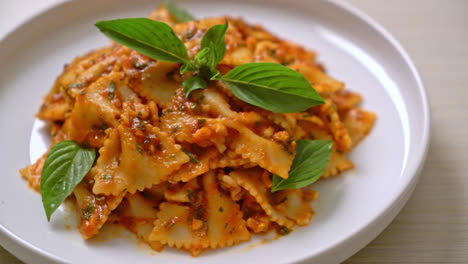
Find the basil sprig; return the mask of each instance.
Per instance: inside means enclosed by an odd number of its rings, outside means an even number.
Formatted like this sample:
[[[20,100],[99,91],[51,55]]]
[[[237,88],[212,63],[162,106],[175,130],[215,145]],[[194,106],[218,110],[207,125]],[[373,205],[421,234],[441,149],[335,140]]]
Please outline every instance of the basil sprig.
[[[164,23],[142,18],[121,19],[97,22],[96,26],[111,39],[120,44],[131,48],[147,56],[157,60],[182,63],[181,74],[191,70],[194,76],[200,76],[183,82],[187,97],[193,90],[206,88],[208,80],[219,80],[225,83],[237,98],[243,101],[270,111],[286,113],[299,112],[324,103],[323,98],[315,91],[307,80],[299,73],[283,65],[272,63],[250,63],[239,66],[222,76],[216,68],[217,64],[222,60],[225,54],[225,36],[228,26],[227,20],[223,25],[216,25],[207,30],[202,39],[199,53],[195,56],[193,61],[189,60],[186,48],[181,40],[177,38],[171,28]]]
[[[194,71],[194,76],[183,82],[184,90],[187,98],[191,92],[198,89],[202,89],[206,88],[207,84],[205,80],[219,74],[219,72],[216,68],[217,64],[224,58],[225,52],[225,36],[228,26],[227,19],[223,25],[216,25],[210,28],[203,36],[200,46],[200,52],[196,54],[192,63],[183,65],[181,69],[181,73],[188,71]]]
[[[284,113],[299,112],[324,103],[323,99],[300,73],[280,64],[270,63],[249,63],[236,67],[223,76],[217,69],[217,65],[223,60],[225,53],[225,36],[228,26],[227,19],[224,24],[213,26],[205,32],[200,44],[200,52],[196,54],[193,60],[189,59],[184,43],[178,38],[170,27],[164,23],[142,18],[121,19],[97,22],[96,26],[109,38],[120,44],[131,48],[143,54],[156,60],[181,63],[180,73],[192,72],[183,83],[187,98],[193,90],[206,88],[209,81],[217,80],[225,83],[234,96],[247,103],[270,111]],[[297,142],[297,153],[290,170],[288,179],[283,179],[274,174],[272,191],[294,188],[300,188],[315,182],[323,173],[331,155],[332,142],[320,140],[313,141],[301,140]],[[175,8],[175,5],[166,3],[166,7],[180,22],[194,19],[191,15],[181,9]]]
[[[225,24],[221,25],[216,25],[210,28],[204,35],[201,41],[200,47],[202,51],[205,50],[209,50],[207,60],[205,65],[209,68],[211,74],[210,78],[217,73],[216,67],[219,62],[221,62],[224,57],[225,53],[225,34],[227,30],[228,26],[227,20],[225,20]]]
[[[273,175],[273,180],[271,190],[273,192],[284,189],[298,189],[310,185],[319,179],[327,166],[331,156],[333,142],[329,140],[298,140],[296,143],[296,155],[291,166],[287,180],[277,175]]]
[[[80,183],[93,165],[96,155],[94,149],[82,147],[72,140],[65,140],[54,145],[50,150],[45,160],[41,174],[40,190],[42,194],[42,200],[48,221],[50,219],[51,215],[72,192],[76,185]]]

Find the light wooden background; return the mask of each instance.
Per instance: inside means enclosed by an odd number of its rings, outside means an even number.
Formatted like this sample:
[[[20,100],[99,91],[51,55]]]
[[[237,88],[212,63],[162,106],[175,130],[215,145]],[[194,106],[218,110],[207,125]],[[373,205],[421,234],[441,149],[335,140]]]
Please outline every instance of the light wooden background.
[[[432,133],[429,152],[426,164],[422,172],[421,179],[411,199],[389,227],[367,246],[344,263],[468,263],[468,114],[468,19],[468,0],[348,0],[353,4],[363,10],[383,25],[400,41],[413,59],[421,74],[429,93],[432,112]],[[21,263],[20,261],[0,247],[0,263]]]
[[[401,43],[409,53],[416,65],[428,90],[432,113],[432,132],[428,157],[419,182],[411,199],[389,227],[365,248],[349,259],[346,263],[468,263],[468,113],[467,109],[468,101],[468,0],[401,0],[395,1],[349,0],[354,4],[373,17],[391,32]]]

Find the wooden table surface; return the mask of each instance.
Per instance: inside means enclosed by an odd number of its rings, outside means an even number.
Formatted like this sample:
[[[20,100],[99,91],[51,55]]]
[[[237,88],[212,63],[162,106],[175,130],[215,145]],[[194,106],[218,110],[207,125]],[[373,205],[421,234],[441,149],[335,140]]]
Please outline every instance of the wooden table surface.
[[[468,190],[468,141],[468,114],[464,107],[468,105],[468,0],[348,0],[353,4],[367,13],[389,30],[401,43],[410,54],[421,74],[429,94],[432,113],[432,132],[428,157],[419,182],[411,199],[392,223],[372,242],[344,263],[468,263]],[[0,263],[22,263],[16,258],[0,247]]]

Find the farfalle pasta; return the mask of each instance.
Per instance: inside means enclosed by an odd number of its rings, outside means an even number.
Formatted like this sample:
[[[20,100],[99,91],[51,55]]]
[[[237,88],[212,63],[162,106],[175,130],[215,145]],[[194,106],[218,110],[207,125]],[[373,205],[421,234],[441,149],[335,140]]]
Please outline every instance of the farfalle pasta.
[[[371,131],[376,115],[358,107],[362,99],[360,95],[346,90],[343,83],[326,74],[323,66],[317,62],[315,53],[298,45],[278,38],[261,27],[247,24],[241,19],[226,17],[201,19],[181,23],[162,5],[149,18],[169,24],[177,36],[184,44],[191,60],[199,53],[202,38],[210,27],[227,22],[229,26],[225,34],[225,55],[215,69],[224,75],[236,66],[254,62],[269,62],[281,64],[302,74],[326,102],[301,112],[289,113],[275,113],[242,101],[221,81],[210,81],[206,89],[194,90],[187,97],[182,84],[187,74],[180,74],[181,64],[156,60],[115,43],[77,58],[67,65],[44,100],[36,117],[51,123],[52,146],[64,140],[71,140],[98,150],[92,167],[70,196],[75,202],[80,232],[85,239],[92,239],[107,222],[120,223],[155,250],[160,251],[166,246],[187,250],[194,256],[209,248],[214,249],[230,246],[249,240],[253,234],[264,234],[276,229],[283,236],[298,226],[307,226],[315,213],[310,204],[319,195],[308,188],[288,189],[271,192],[273,174],[287,180],[296,153],[298,140],[311,139],[324,139],[333,141],[330,160],[321,177],[335,176],[354,167],[346,155]],[[42,170],[46,154],[35,163],[19,170],[33,188],[39,190]]]

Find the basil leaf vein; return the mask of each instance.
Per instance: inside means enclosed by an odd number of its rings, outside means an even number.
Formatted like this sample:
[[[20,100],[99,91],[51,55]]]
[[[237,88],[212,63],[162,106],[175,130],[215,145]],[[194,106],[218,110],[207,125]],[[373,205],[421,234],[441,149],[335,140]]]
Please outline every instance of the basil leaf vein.
[[[319,179],[327,166],[331,156],[332,151],[333,141],[327,140],[298,140],[296,143],[296,156],[291,166],[288,178],[284,179],[277,175],[273,175],[273,181],[271,189],[272,192],[285,189],[295,189],[307,186],[313,183]]]
[[[315,91],[307,80],[299,73],[285,66],[274,63],[248,63],[236,67],[230,71],[225,75],[216,75],[213,79],[222,80],[237,98],[252,105],[254,105],[273,112],[290,113],[303,111],[311,107],[319,105],[324,103],[323,98]]]
[[[190,63],[185,45],[175,34],[170,26],[164,23],[145,18],[128,18],[126,19],[118,19],[98,22],[95,24],[101,32],[114,41],[119,44],[130,48],[142,54],[157,60],[169,62]]]
[[[76,185],[80,183],[92,166],[96,157],[95,150],[82,147],[72,140],[65,140],[54,145],[49,152],[44,163],[41,176],[40,190],[42,194],[42,200],[48,221],[53,213],[60,205],[72,192]]]

